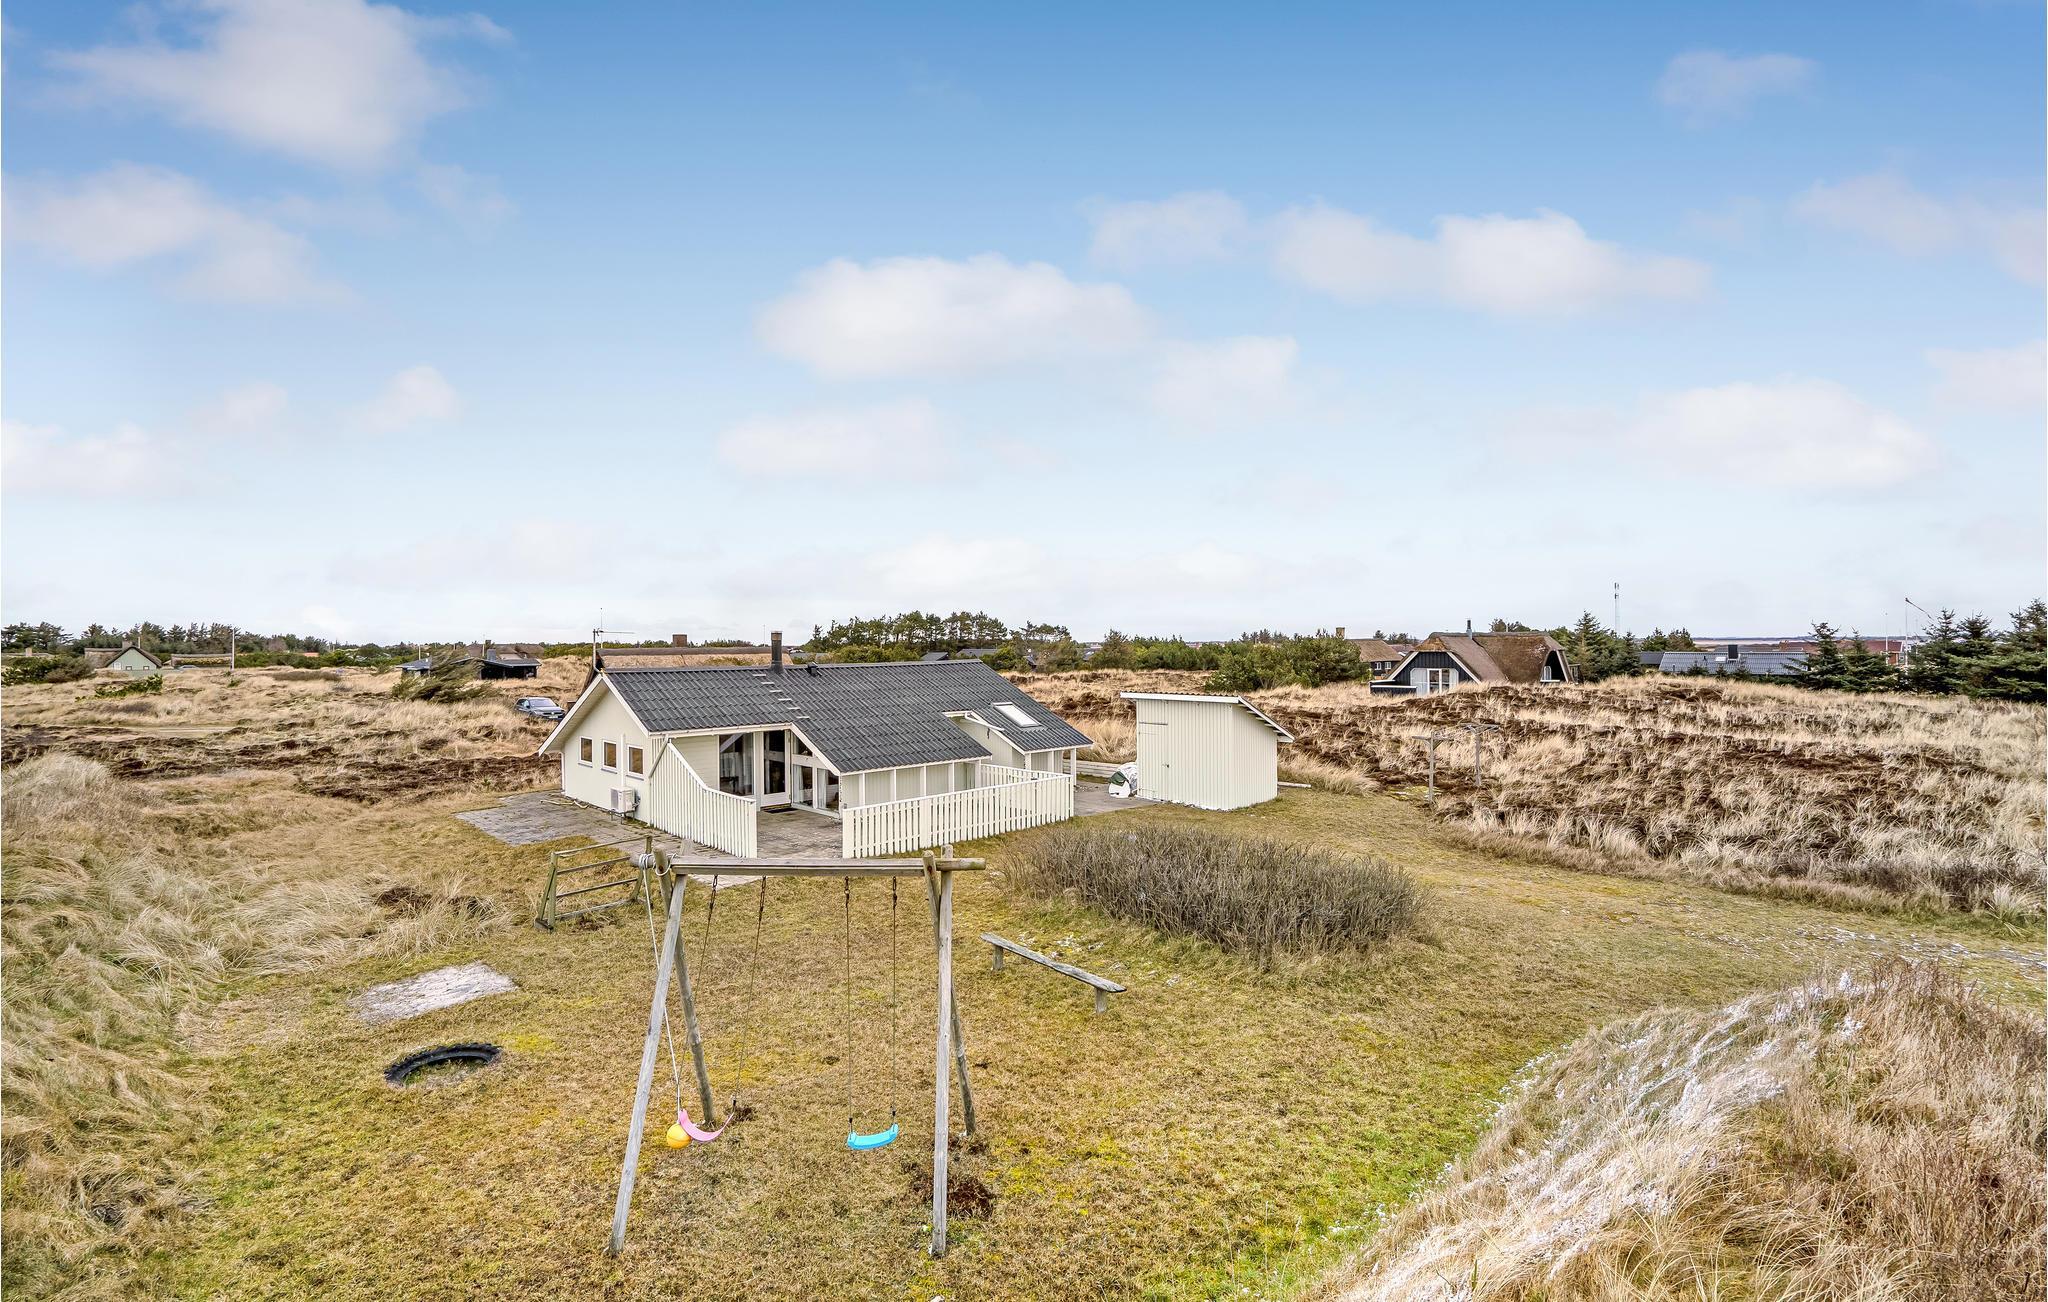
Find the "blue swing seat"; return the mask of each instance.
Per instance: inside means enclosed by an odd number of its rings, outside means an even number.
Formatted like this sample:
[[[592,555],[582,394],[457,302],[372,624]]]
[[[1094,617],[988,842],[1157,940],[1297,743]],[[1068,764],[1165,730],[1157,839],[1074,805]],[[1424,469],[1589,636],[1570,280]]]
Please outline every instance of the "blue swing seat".
[[[882,1148],[896,1141],[899,1136],[899,1126],[893,1122],[887,1129],[870,1134],[863,1134],[850,1130],[846,1139],[846,1146],[851,1150],[864,1151]]]

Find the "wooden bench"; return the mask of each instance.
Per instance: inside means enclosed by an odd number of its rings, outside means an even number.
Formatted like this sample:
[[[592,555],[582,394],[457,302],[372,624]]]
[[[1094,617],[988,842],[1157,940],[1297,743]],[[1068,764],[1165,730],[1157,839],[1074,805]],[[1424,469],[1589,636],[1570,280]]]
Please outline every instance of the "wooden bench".
[[[1099,1013],[1108,1010],[1108,995],[1125,992],[1127,988],[1123,985],[1038,953],[1017,943],[991,933],[983,933],[979,939],[992,945],[994,970],[1001,971],[1003,967],[1003,955],[1007,952],[1079,981],[1093,988],[1095,993],[1095,1011]]]

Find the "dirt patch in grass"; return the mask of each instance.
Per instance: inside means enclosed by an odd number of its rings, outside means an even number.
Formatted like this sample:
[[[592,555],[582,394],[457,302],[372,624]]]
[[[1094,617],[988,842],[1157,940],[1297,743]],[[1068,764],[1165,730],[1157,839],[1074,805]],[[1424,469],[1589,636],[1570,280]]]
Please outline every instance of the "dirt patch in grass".
[[[949,1219],[986,1217],[995,1207],[997,1199],[996,1191],[971,1171],[949,1164],[947,1183],[947,1209]],[[907,1198],[916,1206],[928,1211],[931,1203],[933,1183],[929,1156],[921,1158],[904,1158],[899,1164],[909,1183]]]

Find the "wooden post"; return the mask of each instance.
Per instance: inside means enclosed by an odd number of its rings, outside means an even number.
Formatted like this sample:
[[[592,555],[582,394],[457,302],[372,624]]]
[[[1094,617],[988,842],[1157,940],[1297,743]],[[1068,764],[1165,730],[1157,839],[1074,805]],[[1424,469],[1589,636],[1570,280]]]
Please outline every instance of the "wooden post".
[[[950,1088],[948,1066],[953,999],[951,961],[951,937],[953,874],[951,869],[938,870],[938,888],[936,897],[938,968],[938,1009],[935,1054],[935,1078],[932,1231],[930,1255],[935,1258],[944,1256],[947,1244],[946,1210]]]
[[[680,926],[673,937],[676,973],[683,1005],[688,1043],[699,1087],[702,1123],[707,1127],[715,1127],[714,1105],[696,1012]],[[679,900],[685,895],[685,880],[678,872],[675,894]]]
[[[1473,756],[1474,778],[1475,787],[1483,790],[1482,759],[1482,734],[1480,730],[1474,728],[1472,735],[1474,750]]]
[[[614,1256],[622,1251],[638,1159],[667,1006],[667,992],[675,963],[683,951],[680,929],[683,893],[679,888],[670,891],[664,941],[659,955],[654,993],[637,1084],[625,1158],[623,1162],[608,1251]]]
[[[963,1117],[966,1132],[971,1135],[977,1131],[976,1113],[970,1084],[967,1058],[959,1015],[957,997],[949,998],[952,1009],[950,1021],[954,1066],[960,1086]],[[928,892],[928,901],[932,908],[935,942],[938,935],[938,892],[933,888],[934,856],[929,850],[923,854]],[[944,857],[950,860],[953,856],[951,845],[946,845]]]

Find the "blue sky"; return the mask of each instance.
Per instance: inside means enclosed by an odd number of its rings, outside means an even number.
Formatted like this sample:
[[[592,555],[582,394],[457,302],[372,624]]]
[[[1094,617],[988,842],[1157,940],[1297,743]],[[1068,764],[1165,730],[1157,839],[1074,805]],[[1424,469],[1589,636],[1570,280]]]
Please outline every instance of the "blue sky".
[[[592,627],[730,637],[913,606],[1203,637],[1261,627],[1425,630],[1500,616],[1553,624],[1622,597],[1624,625],[1727,633],[1897,627],[1903,598],[2002,615],[2043,589],[2043,12],[2023,4],[1190,8],[423,5],[208,0],[164,5],[11,4],[5,32],[5,618],[210,620],[363,639],[576,636]]]

